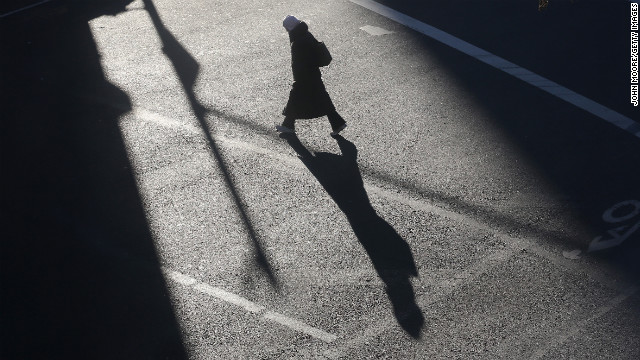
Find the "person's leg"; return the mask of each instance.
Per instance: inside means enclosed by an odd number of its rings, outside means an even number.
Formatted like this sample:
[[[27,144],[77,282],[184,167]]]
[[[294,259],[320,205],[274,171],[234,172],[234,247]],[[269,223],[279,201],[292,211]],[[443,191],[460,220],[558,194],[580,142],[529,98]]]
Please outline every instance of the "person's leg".
[[[327,116],[331,125],[333,131],[332,131],[331,135],[336,135],[342,130],[346,127],[346,122],[335,110],[330,113]]]
[[[285,118],[282,124],[283,125],[276,126],[277,131],[285,133],[288,132],[294,132],[295,130],[295,118],[290,116],[285,116]]]
[[[295,127],[295,118],[290,116],[286,116],[282,124],[284,126],[289,128],[293,130]]]

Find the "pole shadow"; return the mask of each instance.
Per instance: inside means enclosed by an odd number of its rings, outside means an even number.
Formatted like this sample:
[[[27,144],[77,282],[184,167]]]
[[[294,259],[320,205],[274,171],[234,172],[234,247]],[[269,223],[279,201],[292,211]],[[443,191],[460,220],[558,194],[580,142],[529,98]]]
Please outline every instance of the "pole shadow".
[[[243,223],[255,251],[256,265],[268,278],[273,287],[277,289],[279,285],[262,245],[246,210],[242,199],[236,187],[215,140],[212,135],[212,130],[206,122],[206,115],[210,112],[219,116],[218,112],[209,110],[197,99],[194,89],[199,71],[200,65],[164,25],[152,0],[143,0],[143,4],[151,19],[162,44],[164,53],[171,62],[182,85],[194,113],[202,129],[212,154],[220,169],[227,187],[230,192],[239,216]]]
[[[294,134],[281,135],[296,152],[302,162],[316,178],[346,216],[357,238],[367,253],[378,275],[385,285],[387,294],[391,302],[396,319],[403,329],[414,338],[419,338],[424,322],[423,314],[415,301],[415,294],[409,278],[418,276],[418,272],[409,246],[389,223],[377,214],[369,200],[357,162],[357,149],[355,145],[341,136],[335,136],[341,151],[341,155],[323,152],[311,153]]]

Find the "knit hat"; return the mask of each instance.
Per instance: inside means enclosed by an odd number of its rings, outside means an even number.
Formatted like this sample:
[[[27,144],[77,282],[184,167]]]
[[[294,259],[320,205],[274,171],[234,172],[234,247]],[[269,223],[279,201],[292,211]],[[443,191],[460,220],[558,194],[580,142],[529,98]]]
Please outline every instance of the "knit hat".
[[[291,15],[289,15],[284,19],[283,24],[284,28],[289,32],[293,30],[297,25],[301,23],[301,21],[295,17]]]

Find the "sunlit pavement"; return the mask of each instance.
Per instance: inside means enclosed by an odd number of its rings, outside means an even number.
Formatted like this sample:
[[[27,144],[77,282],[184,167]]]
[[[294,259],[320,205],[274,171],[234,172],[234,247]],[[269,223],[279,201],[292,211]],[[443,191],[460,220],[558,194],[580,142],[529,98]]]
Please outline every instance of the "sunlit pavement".
[[[219,3],[140,0],[128,4],[125,11],[86,10],[87,32],[25,35],[13,44],[29,61],[14,82],[25,84],[8,103],[8,117],[3,116],[3,173],[11,179],[6,189],[11,239],[3,248],[3,305],[11,315],[3,325],[3,339],[3,351],[10,359],[26,352],[34,358],[446,358],[637,358],[640,354],[640,329],[637,267],[640,197],[637,186],[640,138],[512,76],[347,0]],[[330,95],[349,126],[339,139],[330,138],[327,118],[297,122],[297,137],[279,137],[274,130],[287,99],[291,78],[288,38],[280,22],[290,13],[306,21],[317,38],[327,43],[335,61],[322,71]],[[60,9],[55,3],[38,15],[55,25],[56,19],[79,18],[73,7]],[[629,117],[635,109],[581,87],[593,99]],[[73,40],[82,38],[83,48],[75,53]]]

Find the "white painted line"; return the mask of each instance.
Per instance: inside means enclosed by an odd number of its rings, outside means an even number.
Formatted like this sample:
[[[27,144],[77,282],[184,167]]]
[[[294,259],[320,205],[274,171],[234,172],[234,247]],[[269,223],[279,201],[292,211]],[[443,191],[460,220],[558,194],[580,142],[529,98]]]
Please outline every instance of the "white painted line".
[[[515,237],[501,230],[495,228],[489,225],[478,221],[473,217],[438,207],[434,205],[386,190],[373,185],[365,184],[365,188],[367,192],[410,207],[423,212],[431,213],[444,218],[495,234],[505,241],[507,245],[514,249],[520,250],[525,248],[529,251],[547,260],[560,268],[575,274],[580,274],[609,288],[616,291],[623,291],[628,286],[628,282],[620,281],[612,281],[607,272],[603,272],[590,268],[586,268],[581,264],[574,261],[564,256],[554,253],[538,245],[535,238],[521,237]]]
[[[417,305],[422,309],[430,308],[434,304],[443,301],[463,284],[468,284],[479,277],[511,259],[522,248],[518,248],[512,247],[497,251],[478,261],[463,271],[456,273],[454,277],[443,280],[435,284],[434,290],[415,299]],[[363,329],[362,333],[345,342],[340,347],[333,349],[340,353],[348,353],[365,345],[375,340],[378,336],[392,328],[397,326],[397,322],[390,314],[377,320],[373,321]]]
[[[168,128],[180,128],[189,132],[194,133],[202,132],[202,130],[196,126],[192,125],[176,120],[142,108],[136,108],[132,111],[134,116],[142,120],[155,123]]]
[[[175,130],[180,130],[193,135],[202,134],[203,130],[200,127],[176,120],[154,112],[141,108],[135,108],[131,111],[135,118],[159,125],[163,127]],[[255,153],[278,158],[286,162],[291,166],[295,166],[300,168],[304,167],[297,159],[289,156],[283,156],[283,154],[242,141],[232,139],[221,136],[216,136],[215,140],[228,147],[238,148]]]
[[[3,18],[11,15],[16,14],[20,12],[25,11],[31,8],[33,8],[46,3],[50,2],[52,0],[45,0],[38,3],[33,4],[19,9],[11,11],[7,13],[0,15],[0,18]]]
[[[226,291],[217,287],[214,287],[203,283],[199,283],[194,286],[194,289],[206,294],[217,298],[223,301],[243,308],[249,312],[256,313],[262,312],[265,308],[248,300],[240,296]]]
[[[264,314],[264,318],[275,322],[301,332],[305,333],[313,337],[321,340],[328,343],[336,340],[338,338],[334,335],[328,333],[316,328],[308,326],[306,324],[294,319],[278,313],[270,311]]]
[[[492,232],[506,240],[507,248],[492,253],[451,278],[434,284],[437,291],[417,297],[416,302],[423,308],[442,300],[462,285],[471,281],[488,272],[507,261],[520,251],[525,249],[549,261],[559,267],[574,273],[586,275],[601,284],[618,291],[624,291],[624,294],[612,300],[609,305],[599,309],[597,317],[601,316],[636,291],[635,286],[631,292],[621,288],[624,284],[613,284],[605,275],[586,269],[578,264],[539,247],[534,239],[515,238],[499,231],[466,215],[447,210],[425,202],[391,192],[373,185],[366,184],[365,187],[368,192],[411,207],[475,227]],[[190,277],[174,271],[167,271],[168,277],[184,285],[194,285],[194,289],[227,302],[237,305],[255,314],[261,314],[265,308],[239,296],[201,283]],[[396,325],[395,321],[389,316],[376,320],[372,319],[372,323],[358,336],[349,340],[333,351],[338,354],[344,354],[351,350],[359,347]],[[304,333],[328,343],[337,340],[336,336],[276,312],[268,311],[261,317],[285,326],[295,331]],[[227,146],[245,151],[255,152],[285,161],[291,166],[299,168],[305,167],[293,157],[238,140],[220,137],[215,139]],[[200,132],[197,128],[146,110],[137,109],[134,113],[142,119],[168,128],[195,133]]]
[[[562,268],[577,274],[582,274],[601,284],[617,291],[622,291],[626,284],[613,281],[605,274],[590,269],[586,269],[581,265],[557,254],[552,253],[537,245],[535,239],[523,238],[516,238],[477,220],[473,217],[448,210],[426,202],[392,192],[371,184],[365,181],[365,188],[367,192],[413,208],[419,211],[430,213],[479,229],[485,230],[500,236],[512,247],[527,248],[532,252]],[[240,140],[230,139],[223,136],[217,136],[215,140],[227,147],[269,156],[285,163],[289,166],[298,169],[306,168],[297,158],[280,153],[273,150],[260,147]],[[196,127],[144,109],[137,108],[133,110],[135,116],[142,120],[147,121],[174,130],[181,130],[194,135],[203,131]]]
[[[244,308],[247,312],[259,315],[263,314],[262,318],[285,326],[295,331],[304,333],[325,342],[331,342],[336,340],[337,336],[306,324],[300,321],[273,311],[266,311],[265,307],[255,303],[243,297],[214,286],[205,283],[199,282],[195,279],[179,272],[163,267],[162,269],[166,276],[179,284],[191,287],[195,290],[225,302],[231,304]]]
[[[378,27],[367,25],[359,28],[364,31],[373,36],[378,36],[390,34],[393,34],[393,32]]]
[[[533,354],[530,359],[539,359],[545,357],[545,355],[555,347],[560,345],[567,341],[570,338],[585,330],[588,324],[593,323],[597,320],[605,315],[624,301],[636,293],[639,289],[638,284],[630,287],[623,293],[613,298],[604,305],[596,310],[591,316],[584,320],[577,323],[566,331],[563,335],[550,337],[551,340],[546,343]]]
[[[188,276],[175,271],[166,271],[166,275],[173,280],[181,284],[186,286],[190,286],[196,284],[197,280]]]
[[[625,116],[556,83],[484,50],[423,22],[371,0],[349,0],[352,2],[396,22],[406,26],[442,43],[477,59],[493,67],[503,71],[596,116],[640,138],[640,124]]]

